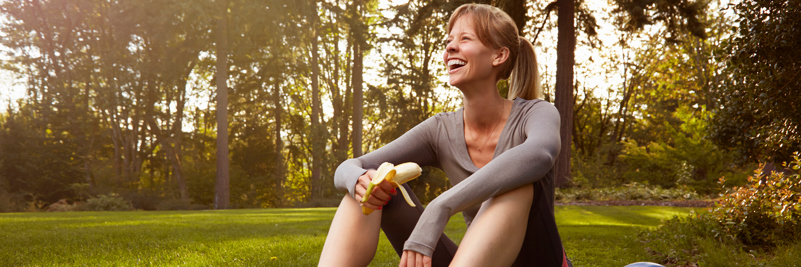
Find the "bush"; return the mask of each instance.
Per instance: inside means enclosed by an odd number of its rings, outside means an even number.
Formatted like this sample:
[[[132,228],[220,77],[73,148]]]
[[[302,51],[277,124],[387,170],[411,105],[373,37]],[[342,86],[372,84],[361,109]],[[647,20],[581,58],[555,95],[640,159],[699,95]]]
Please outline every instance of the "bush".
[[[199,204],[192,204],[190,200],[172,199],[169,199],[162,201],[156,205],[156,210],[199,210],[208,209],[209,207],[205,205]]]
[[[725,234],[735,236],[747,246],[770,247],[783,243],[793,242],[801,232],[801,169],[801,159],[798,152],[793,155],[794,161],[782,164],[785,168],[790,169],[792,173],[773,172],[769,174],[761,173],[762,165],[757,169],[752,176],[748,177],[748,182],[745,186],[733,188],[717,202],[712,212],[715,218],[722,227]],[[723,184],[725,179],[721,178],[719,184]]]
[[[8,192],[1,187],[0,188],[0,212],[20,212],[25,210],[24,202],[20,201],[19,202],[19,198]]]
[[[653,231],[640,232],[639,237],[644,249],[654,258],[649,260],[668,265],[689,266],[794,266],[801,262],[801,210],[801,169],[801,160],[797,151],[791,163],[782,165],[792,171],[792,174],[776,173],[764,174],[760,172],[762,166],[750,176],[746,185],[732,189],[721,197],[709,212],[686,218],[675,217]],[[725,180],[721,178],[719,182],[722,186]]]
[[[128,211],[133,209],[131,202],[126,200],[120,196],[114,193],[112,193],[105,195],[99,195],[95,197],[90,198],[83,204],[79,206],[79,210],[90,211]]]
[[[702,198],[689,187],[681,186],[673,188],[665,189],[658,186],[652,188],[646,184],[632,182],[618,187],[600,188],[579,188],[557,189],[555,193],[556,200],[564,202],[588,200],[655,200],[659,201],[680,200],[698,200]]]
[[[624,177],[626,166],[618,161],[616,164],[609,164],[609,153],[613,153],[613,150],[619,150],[618,145],[603,145],[591,155],[587,155],[583,154],[579,151],[573,151],[571,158],[571,174],[572,178],[568,187],[589,188],[596,188],[623,185],[626,181]]]
[[[49,205],[47,211],[50,212],[61,212],[76,211],[78,207],[78,203],[70,204],[68,203],[66,199],[62,199],[57,202]]]
[[[158,204],[164,201],[164,197],[160,196],[157,192],[151,189],[133,189],[120,192],[120,196],[130,201],[134,209],[149,210],[158,210]]]

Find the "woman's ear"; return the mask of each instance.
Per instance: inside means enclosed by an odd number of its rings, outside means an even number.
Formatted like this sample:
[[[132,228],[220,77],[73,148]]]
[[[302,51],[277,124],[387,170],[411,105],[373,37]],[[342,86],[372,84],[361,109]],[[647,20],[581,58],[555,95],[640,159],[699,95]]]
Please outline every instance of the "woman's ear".
[[[495,57],[493,60],[493,65],[494,67],[499,66],[505,62],[509,57],[510,52],[508,48],[507,47],[503,47],[497,50],[496,49]]]

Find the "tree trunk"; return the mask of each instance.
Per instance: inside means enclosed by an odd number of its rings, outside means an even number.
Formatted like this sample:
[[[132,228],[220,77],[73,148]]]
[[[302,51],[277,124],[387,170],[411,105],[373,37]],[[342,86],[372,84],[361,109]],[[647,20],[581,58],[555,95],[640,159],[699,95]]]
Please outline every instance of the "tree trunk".
[[[348,110],[353,111],[348,104],[352,105],[352,86],[351,82],[352,64],[351,56],[353,56],[354,46],[352,38],[348,38],[348,47],[346,48],[347,54],[345,70],[345,80],[346,90],[342,98],[342,115],[340,119],[339,141],[338,139],[340,153],[338,156],[338,163],[344,162],[347,158],[347,152],[349,145],[349,132],[350,118]]]
[[[527,20],[527,16],[526,14],[528,10],[526,7],[526,0],[493,0],[494,4],[508,14],[512,18],[516,25],[518,29],[518,34],[523,35],[524,30]]]
[[[312,53],[311,63],[312,71],[311,76],[312,98],[311,129],[311,136],[312,158],[311,197],[312,199],[321,197],[321,169],[322,152],[324,144],[322,140],[324,138],[321,133],[320,112],[321,103],[320,102],[320,96],[319,83],[318,79],[320,74],[318,60],[319,62],[318,43],[318,30],[317,32],[318,17],[316,7],[316,1],[312,1],[310,10],[312,18],[312,24],[311,55]]]
[[[557,69],[555,93],[555,104],[560,114],[561,128],[560,126],[561,148],[560,153],[555,163],[554,170],[556,178],[556,186],[562,186],[566,184],[570,181],[570,165],[571,143],[571,136],[573,112],[573,74],[575,42],[574,13],[574,4],[573,0],[558,0],[558,32],[557,55]]]
[[[362,146],[362,134],[363,126],[362,122],[363,118],[363,90],[362,86],[363,82],[363,58],[361,41],[357,41],[361,38],[357,36],[354,46],[354,56],[352,80],[353,84],[353,127],[352,132],[353,138],[352,142],[353,150],[353,157],[358,157],[363,155]]]
[[[217,29],[216,37],[217,41],[216,49],[217,61],[216,65],[217,73],[216,81],[217,93],[217,166],[214,203],[215,209],[228,209],[229,205],[229,160],[228,156],[229,152],[228,143],[228,113],[227,106],[228,102],[227,85],[228,72],[227,57],[227,12],[228,0],[221,0],[218,12]]]
[[[276,200],[280,202],[283,197],[283,186],[285,179],[285,172],[283,152],[283,142],[281,134],[281,131],[283,111],[281,100],[280,80],[278,78],[280,74],[274,78],[274,90],[273,94],[275,109],[274,113],[275,119],[275,179],[274,192],[276,196]]]

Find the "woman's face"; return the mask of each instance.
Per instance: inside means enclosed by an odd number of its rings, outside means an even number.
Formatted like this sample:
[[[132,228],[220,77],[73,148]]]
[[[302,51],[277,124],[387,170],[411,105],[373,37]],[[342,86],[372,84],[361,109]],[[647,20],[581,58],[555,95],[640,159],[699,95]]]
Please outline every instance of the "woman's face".
[[[450,85],[460,87],[471,82],[480,81],[484,79],[495,79],[493,71],[494,63],[498,50],[485,46],[478,38],[471,21],[467,16],[463,16],[456,21],[447,37],[447,41],[446,50],[443,57],[449,76],[449,81]]]

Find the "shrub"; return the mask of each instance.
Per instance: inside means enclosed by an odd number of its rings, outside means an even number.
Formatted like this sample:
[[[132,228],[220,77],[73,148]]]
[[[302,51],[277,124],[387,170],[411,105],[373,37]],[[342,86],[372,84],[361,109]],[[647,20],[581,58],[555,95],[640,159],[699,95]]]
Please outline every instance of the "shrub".
[[[134,209],[149,210],[158,210],[158,204],[164,200],[164,197],[160,196],[155,190],[149,189],[134,189],[130,190],[125,190],[120,192],[120,196],[130,201]]]
[[[704,213],[686,218],[674,217],[655,230],[642,232],[638,235],[643,248],[654,258],[650,260],[667,265],[686,266],[794,266],[801,261],[801,245],[799,237],[801,233],[801,180],[801,160],[797,151],[793,161],[782,165],[791,170],[792,174],[776,173],[764,174],[760,172],[762,166],[748,178],[748,184],[742,187],[736,187],[723,194],[709,213]],[[725,180],[721,178],[719,182],[722,186]]]
[[[205,205],[199,204],[192,204],[190,200],[172,199],[168,199],[158,203],[156,206],[156,210],[199,210],[208,209],[209,207]]]
[[[632,182],[618,187],[598,188],[579,188],[557,189],[555,193],[556,200],[561,201],[603,200],[655,200],[659,201],[678,200],[697,200],[701,198],[697,193],[687,186],[682,186],[666,189],[656,186],[655,187],[635,182]]]
[[[25,211],[25,206],[23,201],[19,201],[20,198],[8,192],[0,186],[0,212],[16,212]]]
[[[715,218],[721,226],[724,233],[736,237],[747,246],[771,247],[781,243],[792,242],[801,232],[801,189],[801,159],[797,151],[792,162],[782,164],[785,168],[790,169],[792,173],[773,172],[769,174],[761,173],[762,165],[749,177],[746,186],[733,188],[718,201],[712,211]],[[719,182],[721,186],[726,180],[722,177]]]
[[[73,211],[77,210],[78,206],[78,203],[70,204],[68,203],[66,199],[62,199],[57,202],[49,205],[47,211],[50,212],[64,212]]]
[[[112,193],[105,195],[99,195],[95,197],[90,198],[83,204],[79,206],[79,210],[92,211],[127,211],[133,209],[131,202],[126,200],[120,196],[114,193]]]

